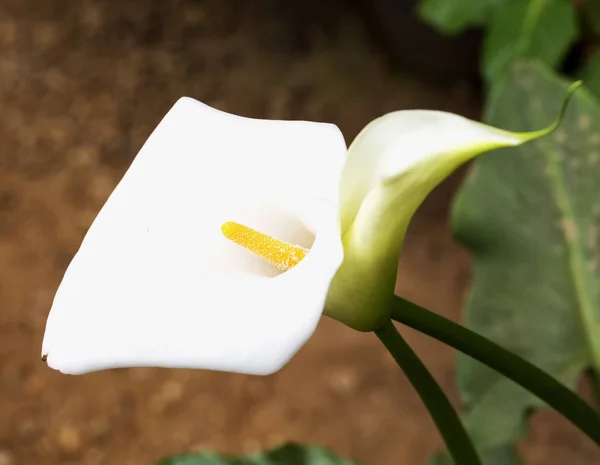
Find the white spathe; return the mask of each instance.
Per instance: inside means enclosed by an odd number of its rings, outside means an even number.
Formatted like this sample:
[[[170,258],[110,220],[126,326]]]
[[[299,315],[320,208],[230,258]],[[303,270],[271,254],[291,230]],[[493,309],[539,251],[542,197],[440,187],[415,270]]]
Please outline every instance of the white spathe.
[[[451,113],[427,110],[405,110],[387,114],[369,123],[351,144],[340,182],[340,213],[344,248],[344,260],[332,282],[326,303],[326,314],[357,330],[370,331],[378,329],[389,317],[389,303],[394,294],[398,262],[408,225],[417,209],[429,193],[458,167],[477,155],[495,148],[518,145],[524,142],[522,135],[499,130]]]
[[[398,177],[416,171],[420,182],[435,173],[440,166],[450,166],[451,171],[467,160],[460,157],[473,152],[480,153],[495,147],[517,145],[523,142],[518,135],[481,124],[458,115],[440,111],[424,110],[407,110],[389,113],[374,120],[363,129],[350,146],[347,162],[344,168],[340,189],[343,200],[341,217],[343,230],[348,230],[366,198],[376,188],[388,184]],[[428,165],[426,169],[422,169],[422,165]]]
[[[253,374],[270,374],[282,367],[311,336],[326,305],[325,313],[360,331],[374,330],[386,317],[386,301],[393,292],[398,257],[408,222],[426,195],[458,166],[481,153],[498,147],[515,146],[548,133],[560,123],[534,133],[509,133],[449,113],[419,110],[393,112],[371,122],[348,149],[338,128],[332,124],[248,119],[222,112],[185,97],[172,108],[147,141],[89,229],[56,294],[47,323],[42,352],[50,366],[65,373],[78,374],[110,368],[147,366],[199,368]],[[310,248],[309,255],[293,268],[281,274],[268,262],[226,239],[221,232],[223,222],[237,222],[282,240]]]
[[[347,154],[344,139],[336,126],[322,123],[271,121],[244,118],[221,112],[189,98],[180,99],[153,132],[94,221],[67,270],[53,302],[46,329],[42,351],[49,366],[66,374],[79,374],[108,368],[146,366],[202,368],[253,374],[270,374],[284,365],[311,336],[321,315],[329,285],[343,257],[339,228],[337,201],[339,176]],[[224,237],[220,227],[226,221],[236,221],[278,238],[312,248],[307,257],[293,269],[277,276],[275,267]]]

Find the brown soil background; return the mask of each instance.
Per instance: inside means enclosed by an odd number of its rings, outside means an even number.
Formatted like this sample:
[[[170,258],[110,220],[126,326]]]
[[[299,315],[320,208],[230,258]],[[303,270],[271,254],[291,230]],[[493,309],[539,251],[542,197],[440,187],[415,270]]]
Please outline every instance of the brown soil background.
[[[294,7],[279,1],[170,0],[74,1],[62,0],[0,0],[0,465],[45,464],[49,465],[146,464],[175,451],[211,449],[245,453],[291,440],[320,444],[373,465],[420,465],[441,442],[433,424],[413,390],[372,334],[359,334],[325,318],[314,337],[282,372],[266,378],[187,370],[133,369],[70,377],[51,371],[39,359],[44,324],[55,290],[89,224],[147,136],[176,99],[186,94],[228,111],[254,117],[332,121],[341,127],[349,141],[370,120],[388,111],[407,108],[437,108],[476,117],[477,109],[461,87],[434,88],[389,68],[381,51],[368,37],[361,16],[342,1],[308,1]],[[400,269],[398,292],[457,320],[469,270],[468,257],[452,240],[447,225],[447,206],[458,178],[446,183],[424,205],[411,228]],[[592,445],[555,414],[535,415],[532,436],[522,445],[532,465],[563,465],[600,463]],[[454,352],[427,338],[406,330],[407,337],[454,399]]]

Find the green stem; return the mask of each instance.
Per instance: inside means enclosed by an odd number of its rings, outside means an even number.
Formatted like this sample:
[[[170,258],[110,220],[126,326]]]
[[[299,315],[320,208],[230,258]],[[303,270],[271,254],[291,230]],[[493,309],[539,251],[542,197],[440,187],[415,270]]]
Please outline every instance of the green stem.
[[[375,332],[403,371],[415,389],[428,410],[438,429],[455,464],[466,465],[481,465],[482,463],[459,417],[446,396],[432,375],[393,325],[392,321],[388,321],[383,327]]]
[[[391,318],[447,344],[492,368],[534,394],[569,420],[597,444],[600,445],[600,416],[574,392],[539,368],[482,336],[462,326],[406,300],[396,296],[391,307]]]

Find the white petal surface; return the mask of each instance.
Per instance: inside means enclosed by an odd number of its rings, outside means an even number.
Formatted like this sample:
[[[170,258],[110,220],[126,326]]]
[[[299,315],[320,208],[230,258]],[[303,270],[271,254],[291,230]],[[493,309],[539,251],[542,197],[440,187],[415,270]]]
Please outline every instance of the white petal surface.
[[[255,120],[227,114],[185,97],[176,103],[147,141],[93,223],[71,263],[56,294],[48,320],[42,350],[50,366],[65,373],[79,374],[108,368],[146,366],[201,368],[253,374],[269,374],[283,366],[312,334],[321,314],[329,284],[342,260],[337,204],[338,182],[347,150],[342,135],[333,124]],[[264,260],[223,237],[220,228],[225,221],[236,221],[278,238],[312,248],[307,257],[293,269],[282,274]]]
[[[431,174],[435,174],[438,166],[456,168],[474,155],[497,147],[523,144],[523,139],[517,135],[488,126],[451,113],[427,110],[405,110],[387,114],[375,120],[365,127],[353,142],[348,151],[348,158],[341,181],[342,213],[342,223],[344,231],[350,226],[366,196],[375,188],[384,183],[418,167],[422,173],[419,177],[425,179]]]

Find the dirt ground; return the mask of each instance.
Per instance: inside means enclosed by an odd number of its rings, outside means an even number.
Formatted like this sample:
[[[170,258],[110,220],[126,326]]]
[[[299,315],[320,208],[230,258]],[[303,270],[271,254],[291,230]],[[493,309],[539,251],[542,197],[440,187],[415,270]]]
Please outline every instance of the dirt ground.
[[[360,15],[340,0],[307,1],[296,7],[274,0],[232,1],[156,0],[86,1],[52,0],[0,0],[0,465],[46,464],[94,465],[98,464],[143,465],[175,451],[213,449],[229,452],[253,451],[291,440],[320,444],[373,465],[420,465],[441,442],[416,394],[372,334],[359,334],[324,318],[315,336],[288,366],[270,378],[185,370],[130,369],[72,377],[54,372],[40,362],[40,350],[46,316],[57,286],[86,229],[153,127],[180,95],[191,96],[224,110],[254,117],[332,121],[341,127],[349,141],[368,121],[390,110],[416,107],[442,109],[476,117],[477,109],[460,86],[437,89],[389,69],[382,53],[369,38]],[[457,319],[469,271],[468,257],[452,242],[447,225],[447,203],[458,178],[452,179],[429,199],[412,226],[401,265],[397,291],[435,310]],[[532,465],[600,464],[591,444],[552,413],[534,417],[534,433],[523,445]],[[444,386],[454,394],[454,354],[443,346],[407,330],[407,336]]]

